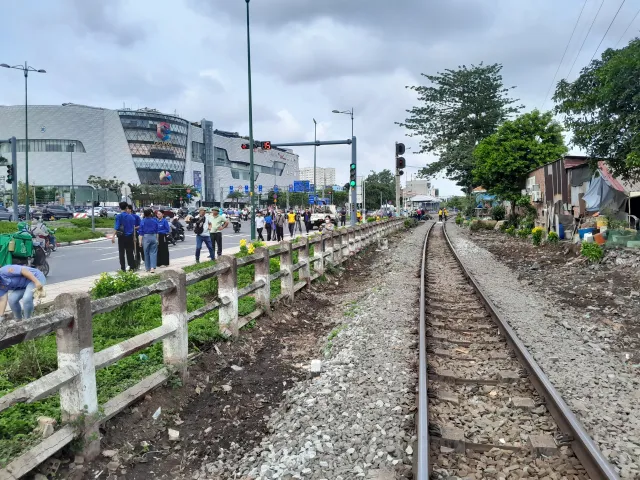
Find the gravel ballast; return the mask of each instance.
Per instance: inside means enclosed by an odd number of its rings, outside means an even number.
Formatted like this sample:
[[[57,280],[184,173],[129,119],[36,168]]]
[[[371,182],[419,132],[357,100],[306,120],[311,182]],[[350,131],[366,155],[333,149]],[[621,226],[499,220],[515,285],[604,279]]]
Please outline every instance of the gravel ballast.
[[[463,237],[456,225],[448,225],[447,230],[462,261],[513,328],[603,452],[623,479],[640,479],[640,415],[637,408],[640,403],[640,380],[637,369],[625,363],[622,354],[612,349],[605,336],[591,335],[594,328],[586,314],[562,304],[561,297],[542,293],[518,280],[518,276],[488,251]]]
[[[203,466],[197,478],[290,479],[294,478],[340,480],[359,478],[378,479],[411,478],[416,375],[415,366],[417,355],[417,303],[419,292],[419,261],[427,225],[422,224],[398,241],[389,241],[390,249],[379,251],[370,250],[366,255],[376,255],[366,287],[342,300],[334,320],[336,327],[318,350],[318,358],[323,360],[320,374],[298,383],[286,393],[285,402],[269,419],[269,433],[258,447],[238,459],[230,452]]]

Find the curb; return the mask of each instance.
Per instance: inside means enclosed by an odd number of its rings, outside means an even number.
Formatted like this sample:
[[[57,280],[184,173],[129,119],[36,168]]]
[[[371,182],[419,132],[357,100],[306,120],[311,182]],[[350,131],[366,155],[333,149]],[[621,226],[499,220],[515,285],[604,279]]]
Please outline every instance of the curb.
[[[61,247],[79,245],[89,243],[99,242],[109,240],[112,238],[110,237],[107,236],[103,237],[84,240],[80,240],[69,242],[64,242],[62,243],[58,242],[56,243],[56,247]]]

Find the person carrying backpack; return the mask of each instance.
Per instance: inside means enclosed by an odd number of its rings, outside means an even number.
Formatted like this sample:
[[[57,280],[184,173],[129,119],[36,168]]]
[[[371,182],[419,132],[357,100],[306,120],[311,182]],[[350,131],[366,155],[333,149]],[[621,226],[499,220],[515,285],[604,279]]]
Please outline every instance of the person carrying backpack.
[[[200,207],[199,214],[195,219],[194,224],[194,232],[196,235],[196,251],[195,253],[196,263],[200,263],[200,254],[203,242],[207,246],[209,253],[209,258],[214,260],[215,256],[213,250],[210,234],[211,226],[211,222],[209,218],[206,214],[206,210],[204,207]]]
[[[284,225],[287,219],[282,211],[279,211],[276,217],[275,223],[276,231],[276,240],[280,242],[284,240]]]

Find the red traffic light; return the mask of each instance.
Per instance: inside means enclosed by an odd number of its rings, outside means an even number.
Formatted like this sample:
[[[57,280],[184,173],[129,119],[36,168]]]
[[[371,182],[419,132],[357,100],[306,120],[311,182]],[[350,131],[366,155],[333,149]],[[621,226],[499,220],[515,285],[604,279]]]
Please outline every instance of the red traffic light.
[[[396,169],[400,170],[401,169],[406,168],[406,161],[404,157],[397,157],[396,160]]]
[[[249,144],[242,144],[241,147],[241,149],[245,150],[249,149]]]
[[[271,143],[270,141],[266,141],[262,143],[262,148],[265,150],[271,150]]]

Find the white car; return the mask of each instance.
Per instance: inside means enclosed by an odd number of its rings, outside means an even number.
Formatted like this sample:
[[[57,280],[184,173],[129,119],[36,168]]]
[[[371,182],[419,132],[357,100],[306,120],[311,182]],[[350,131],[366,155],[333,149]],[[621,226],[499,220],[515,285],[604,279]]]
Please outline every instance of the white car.
[[[93,207],[93,216],[98,217],[99,217],[103,209],[103,207]],[[92,208],[88,208],[86,211],[87,214],[90,218],[92,215]]]

